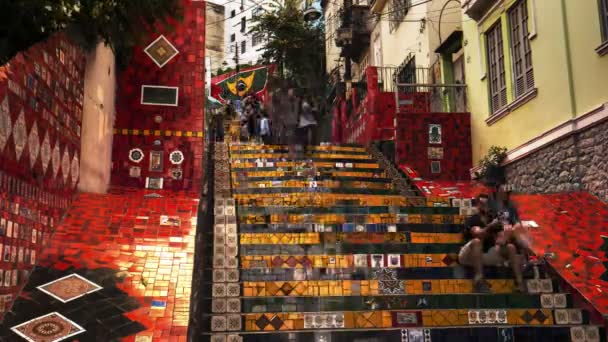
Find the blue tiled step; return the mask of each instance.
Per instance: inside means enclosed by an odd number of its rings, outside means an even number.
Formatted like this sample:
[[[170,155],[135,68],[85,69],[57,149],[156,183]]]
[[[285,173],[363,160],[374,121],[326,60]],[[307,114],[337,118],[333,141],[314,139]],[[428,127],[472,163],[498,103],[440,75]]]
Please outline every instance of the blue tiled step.
[[[427,268],[423,267],[409,268],[394,268],[397,279],[402,280],[448,279],[472,279],[474,274],[473,269],[460,266],[454,267],[443,267]],[[372,280],[377,278],[373,273],[379,269],[365,268],[314,268],[309,271],[308,280]],[[252,268],[241,270],[241,281],[295,281],[302,269],[297,271],[293,268]],[[513,273],[509,268],[503,267],[484,267],[484,275],[486,279],[514,279]],[[525,274],[526,278],[533,278],[533,273]],[[558,285],[554,282],[554,289]]]
[[[282,232],[289,232],[293,233],[304,232],[310,232],[314,231],[314,224],[239,224],[239,231],[242,233],[259,233]],[[437,233],[461,233],[464,225],[455,224],[395,224],[397,232]],[[365,232],[388,232],[389,228],[389,224],[367,224],[346,223],[342,224],[325,224],[324,229],[333,232],[355,232],[357,226],[362,226]]]
[[[423,243],[419,244],[406,243],[402,244],[371,244],[365,245],[361,244],[333,243],[332,244],[302,245],[269,244],[249,245],[239,245],[240,255],[272,255],[276,254],[287,255],[323,255],[346,254],[443,254],[458,254],[462,243],[430,244]]]
[[[243,342],[308,342],[319,341],[321,335],[326,342],[398,342],[402,341],[415,342],[571,342],[571,326],[522,326],[508,327],[491,326],[487,327],[465,327],[424,329],[420,328],[395,328],[388,330],[363,330],[347,331],[283,333],[277,332],[269,333],[265,332],[259,333],[243,333]],[[416,340],[412,338],[402,339],[402,333],[417,337],[420,332],[423,337],[426,329],[430,338],[429,340]],[[600,342],[605,342],[605,329],[599,327]]]

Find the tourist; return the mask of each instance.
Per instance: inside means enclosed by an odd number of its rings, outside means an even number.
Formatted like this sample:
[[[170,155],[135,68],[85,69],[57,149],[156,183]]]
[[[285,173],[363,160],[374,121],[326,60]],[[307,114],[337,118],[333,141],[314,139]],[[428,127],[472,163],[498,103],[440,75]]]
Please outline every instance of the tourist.
[[[312,135],[315,128],[316,128],[317,122],[314,116],[312,102],[310,97],[306,97],[308,98],[303,99],[300,107],[300,113],[298,123],[298,129],[301,142],[304,146],[312,144]]]
[[[518,254],[518,250],[516,245],[509,241],[499,241],[499,235],[503,230],[503,224],[497,219],[491,220],[490,214],[488,210],[488,203],[489,197],[486,195],[479,195],[476,200],[477,213],[468,218],[463,231],[465,239],[468,242],[462,247],[457,259],[461,265],[473,267],[474,271],[474,287],[476,292],[488,292],[487,284],[483,279],[483,266],[503,266],[507,264],[512,268],[516,279],[516,290],[520,291],[524,291],[524,287],[522,273],[522,260]]]
[[[269,145],[270,143],[271,132],[270,125],[270,121],[267,113],[264,113],[263,116],[260,121],[260,130],[259,128],[261,138],[262,138],[264,144]]]

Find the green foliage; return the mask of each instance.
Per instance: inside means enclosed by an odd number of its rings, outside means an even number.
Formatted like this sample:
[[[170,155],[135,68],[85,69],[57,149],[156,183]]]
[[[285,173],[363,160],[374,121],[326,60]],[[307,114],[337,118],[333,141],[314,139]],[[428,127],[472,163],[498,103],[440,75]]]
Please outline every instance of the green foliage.
[[[325,55],[324,26],[320,23],[309,24],[304,21],[301,1],[295,0],[285,0],[284,3],[278,2],[272,2],[268,11],[253,19],[253,24],[250,34],[260,34],[268,39],[262,47],[264,51],[263,58],[265,63],[274,63],[278,66],[279,75],[282,80],[287,80],[299,87],[311,89],[315,92],[322,92],[324,84],[324,68]]]
[[[501,167],[502,162],[506,159],[507,155],[507,148],[495,146],[491,146],[489,150],[487,155],[482,158],[479,163],[480,165],[480,169],[477,173],[477,178],[485,178],[491,170]]]
[[[99,41],[103,41],[115,51],[118,63],[124,65],[133,47],[140,42],[147,29],[156,24],[167,26],[167,16],[180,17],[179,0],[7,0],[0,2],[0,64],[4,64],[17,53],[46,38],[54,32],[65,30],[83,47],[89,49],[95,46]]]

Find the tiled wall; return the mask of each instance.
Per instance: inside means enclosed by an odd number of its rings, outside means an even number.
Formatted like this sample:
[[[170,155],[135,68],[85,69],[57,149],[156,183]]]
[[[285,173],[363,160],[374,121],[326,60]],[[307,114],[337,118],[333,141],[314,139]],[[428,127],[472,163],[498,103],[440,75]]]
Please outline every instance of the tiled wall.
[[[0,266],[0,316],[9,309],[14,296],[27,278],[51,233],[69,206],[79,178],[80,142],[83,98],[85,55],[62,34],[57,34],[46,41],[38,44],[19,54],[8,63],[0,68]]]
[[[112,184],[140,187],[146,186],[146,178],[152,178],[152,187],[159,185],[162,178],[162,187],[166,189],[198,189],[202,175],[204,103],[205,2],[200,1],[183,0],[183,20],[179,22],[172,21],[173,27],[169,29],[158,27],[152,31],[142,45],[134,50],[132,59],[127,68],[119,72],[118,79],[117,113],[112,158]],[[146,85],[178,88],[177,106],[141,105],[142,85]],[[162,36],[167,40],[162,46],[150,45]],[[155,61],[148,53],[156,53],[163,58]]]
[[[424,179],[439,180],[464,180],[470,178],[469,170],[472,166],[470,113],[445,113],[410,112],[397,116],[397,129],[395,143],[396,164],[406,164],[414,168]],[[415,105],[420,99],[414,99]],[[422,111],[425,106],[418,106]]]

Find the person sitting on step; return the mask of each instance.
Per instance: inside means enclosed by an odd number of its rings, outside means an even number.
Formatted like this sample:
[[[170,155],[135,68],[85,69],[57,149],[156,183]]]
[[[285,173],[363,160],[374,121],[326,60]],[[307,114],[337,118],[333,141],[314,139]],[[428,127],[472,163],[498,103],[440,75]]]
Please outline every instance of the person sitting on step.
[[[504,241],[499,245],[499,235],[504,230],[501,222],[497,219],[492,218],[488,210],[488,196],[481,194],[476,199],[477,213],[466,220],[464,227],[463,234],[467,242],[461,249],[458,256],[458,260],[461,265],[473,267],[475,273],[474,278],[474,286],[476,292],[488,292],[487,284],[483,279],[483,266],[503,266],[507,264],[511,267],[516,279],[516,290],[524,292],[522,272],[522,263],[516,245],[509,241]]]

